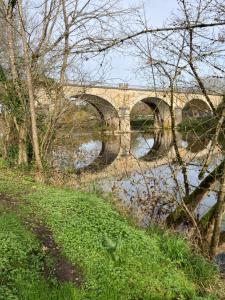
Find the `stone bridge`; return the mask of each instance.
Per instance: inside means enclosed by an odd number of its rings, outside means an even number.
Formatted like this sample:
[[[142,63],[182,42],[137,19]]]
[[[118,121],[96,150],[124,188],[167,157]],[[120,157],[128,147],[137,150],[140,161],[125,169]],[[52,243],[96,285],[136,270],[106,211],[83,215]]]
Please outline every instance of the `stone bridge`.
[[[143,88],[136,88],[123,85],[118,87],[100,86],[82,86],[71,84],[66,84],[64,87],[64,92],[65,98],[69,101],[75,101],[82,100],[87,102],[97,110],[103,122],[107,125],[112,127],[115,131],[126,132],[130,132],[130,115],[135,105],[139,102],[143,102],[153,109],[155,117],[155,128],[169,128],[171,123],[170,108],[171,103],[170,92],[169,90],[155,91]],[[200,93],[188,92],[177,92],[174,93],[174,108],[175,120],[177,124],[182,120],[189,111],[191,111],[193,116],[203,115],[211,113],[211,110],[204,96]],[[222,96],[217,94],[210,94],[209,96],[211,101],[216,109],[222,102]],[[39,102],[46,104],[51,104],[51,100],[46,95],[43,91],[39,92]]]
[[[112,127],[116,130],[122,132],[130,132],[130,115],[134,106],[139,102],[144,102],[153,110],[155,117],[155,127],[163,128],[170,127],[171,122],[170,111],[169,109],[171,104],[170,92],[169,90],[159,91],[155,91],[143,88],[133,88],[123,84],[118,87],[98,86],[81,86],[70,84],[64,85],[64,91],[65,97],[69,100],[77,101],[77,99],[81,99],[87,102],[96,108],[100,115],[103,122]],[[178,124],[189,110],[191,110],[193,115],[191,116],[195,116],[199,114],[203,115],[211,112],[210,108],[204,96],[200,93],[188,92],[174,92],[174,111],[176,123]],[[211,94],[209,96],[212,103],[216,109],[222,102],[222,96],[217,94]]]

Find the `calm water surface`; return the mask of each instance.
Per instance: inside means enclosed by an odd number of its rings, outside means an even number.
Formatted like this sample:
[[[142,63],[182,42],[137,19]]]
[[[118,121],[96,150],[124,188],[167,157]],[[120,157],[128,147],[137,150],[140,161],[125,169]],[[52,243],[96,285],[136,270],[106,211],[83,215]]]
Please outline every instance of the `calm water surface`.
[[[135,132],[130,134],[120,135],[87,133],[85,134],[73,134],[67,137],[63,136],[62,140],[55,147],[52,153],[51,161],[54,168],[67,171],[76,174],[79,184],[90,187],[97,186],[104,192],[111,192],[115,194],[125,209],[135,216],[140,224],[145,225],[149,223],[151,219],[162,217],[174,208],[175,203],[180,201],[184,194],[183,176],[180,167],[177,162],[172,141],[172,136],[170,131],[162,131],[159,130],[146,133]],[[198,185],[200,181],[198,177],[200,170],[207,153],[210,146],[210,138],[193,134],[182,134],[177,132],[177,142],[180,153],[186,164],[189,184],[191,189]],[[216,183],[211,190],[196,207],[196,213],[201,217],[216,201]],[[221,143],[216,148],[211,159],[208,171],[212,170],[223,158],[222,153],[225,147],[221,138]]]

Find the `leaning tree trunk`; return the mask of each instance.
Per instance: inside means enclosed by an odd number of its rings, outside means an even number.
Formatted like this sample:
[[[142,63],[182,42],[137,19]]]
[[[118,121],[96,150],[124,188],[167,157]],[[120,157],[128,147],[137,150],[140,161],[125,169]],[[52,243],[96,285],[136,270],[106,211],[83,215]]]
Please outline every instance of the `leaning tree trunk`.
[[[15,88],[15,91],[20,101],[20,104],[24,111],[25,111],[25,101],[22,94],[19,83],[19,78],[17,70],[15,48],[13,30],[13,14],[12,7],[10,4],[7,11],[6,20],[6,28],[7,36],[8,52],[9,58],[13,84]],[[18,133],[18,164],[23,164],[27,165],[28,162],[26,146],[27,135],[26,124],[26,117],[24,112],[24,119],[20,125],[18,123],[15,116],[14,117],[14,123]]]
[[[198,187],[194,190],[186,197],[184,197],[183,201],[190,211],[193,212],[205,195],[209,190],[211,186],[215,183],[216,179],[221,178],[222,174],[225,164],[225,160],[223,160],[217,167],[202,180]],[[179,206],[168,216],[166,221],[168,225],[172,225],[177,226],[183,222],[187,221],[189,219],[186,213],[183,208],[182,204],[182,202],[180,206]]]
[[[218,194],[218,198],[216,208],[215,214],[214,216],[215,220],[212,238],[211,242],[210,251],[211,256],[213,256],[217,253],[216,252],[219,242],[220,236],[220,232],[222,220],[224,214],[225,208],[225,168],[224,166],[222,177],[220,183],[220,189]]]
[[[38,172],[39,173],[41,174],[43,170],[42,161],[41,161],[39,144],[37,126],[36,120],[35,101],[33,84],[32,80],[32,76],[30,60],[28,47],[27,42],[26,34],[24,26],[23,10],[22,5],[22,1],[18,0],[18,5],[20,16],[21,33],[23,46],[24,55],[24,59],[26,75],[26,81],[28,90],[29,98],[29,102],[31,121],[31,127],[33,146],[34,153],[35,157],[35,161]]]

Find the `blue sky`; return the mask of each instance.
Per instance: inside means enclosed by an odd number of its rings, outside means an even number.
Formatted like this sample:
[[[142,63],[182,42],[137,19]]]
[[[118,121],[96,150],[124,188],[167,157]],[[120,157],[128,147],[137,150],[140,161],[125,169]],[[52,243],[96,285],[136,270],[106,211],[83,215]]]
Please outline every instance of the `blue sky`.
[[[140,77],[135,75],[135,61],[134,57],[128,56],[121,54],[116,53],[112,55],[110,59],[111,63],[111,69],[108,75],[109,81],[117,83],[120,82],[127,82],[133,85],[146,85]],[[177,10],[178,6],[176,0],[147,0],[143,1],[146,13],[146,16],[149,26],[154,27],[159,27],[163,25],[166,21],[166,20],[170,18],[172,12]],[[136,3],[141,2],[133,0],[134,1],[125,0],[127,4],[131,3]]]

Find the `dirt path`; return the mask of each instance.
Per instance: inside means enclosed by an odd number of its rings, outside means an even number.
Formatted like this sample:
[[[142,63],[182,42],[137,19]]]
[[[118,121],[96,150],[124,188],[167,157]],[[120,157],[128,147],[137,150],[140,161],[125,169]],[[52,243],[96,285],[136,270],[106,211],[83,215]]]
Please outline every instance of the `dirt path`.
[[[21,201],[8,196],[4,194],[0,193],[0,203],[2,204],[9,210],[17,213],[17,215],[21,218],[23,223],[25,227],[32,231],[35,236],[37,237],[40,242],[41,246],[41,251],[43,251],[45,255],[44,269],[43,272],[45,278],[55,277],[60,283],[67,282],[72,282],[75,286],[80,287],[83,281],[83,274],[82,269],[78,266],[73,265],[72,263],[61,254],[62,251],[55,241],[52,232],[36,217],[32,216],[21,217],[20,210]],[[52,259],[53,263],[50,268],[47,262],[47,257]],[[26,205],[30,205],[27,202]]]

